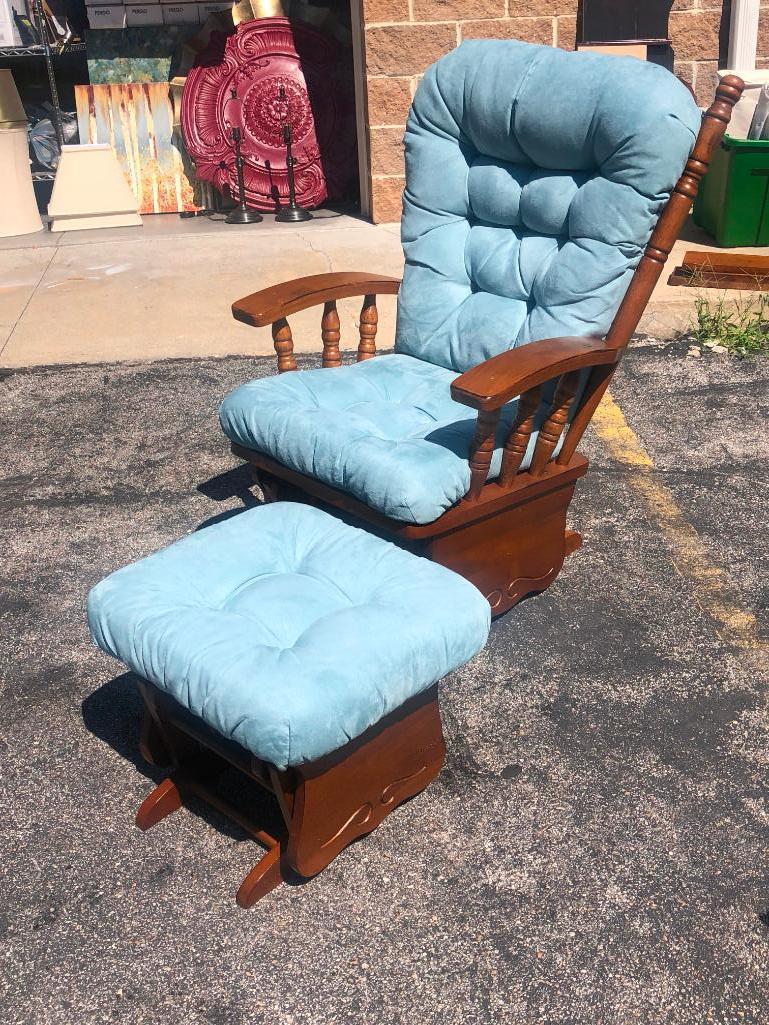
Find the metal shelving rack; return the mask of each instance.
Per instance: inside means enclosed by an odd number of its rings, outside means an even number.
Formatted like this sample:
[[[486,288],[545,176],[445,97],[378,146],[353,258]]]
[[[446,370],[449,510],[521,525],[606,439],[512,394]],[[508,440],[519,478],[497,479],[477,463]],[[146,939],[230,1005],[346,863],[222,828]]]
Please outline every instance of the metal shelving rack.
[[[28,57],[29,56],[45,56],[45,48],[41,43],[36,45],[24,46],[0,47],[0,58]],[[87,44],[80,42],[68,44],[60,49],[55,49],[51,50],[51,56],[55,57],[85,52]]]
[[[86,44],[82,42],[70,43],[66,42],[54,48],[48,40],[41,0],[34,0],[35,19],[42,43],[26,46],[0,47],[0,58],[16,58],[39,57],[44,58],[49,82],[49,88],[54,115],[54,124],[59,152],[64,144],[64,139],[61,118],[61,109],[56,82],[54,62],[57,57],[86,52]],[[54,181],[55,172],[49,171],[32,172],[33,181]]]

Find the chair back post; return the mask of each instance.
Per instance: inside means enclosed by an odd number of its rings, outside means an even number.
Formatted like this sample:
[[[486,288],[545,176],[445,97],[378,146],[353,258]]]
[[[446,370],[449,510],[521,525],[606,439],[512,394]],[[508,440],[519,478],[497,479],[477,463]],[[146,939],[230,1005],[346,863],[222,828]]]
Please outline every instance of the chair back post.
[[[739,77],[730,75],[721,80],[717,88],[714,102],[704,114],[701,127],[692,153],[656,226],[606,338],[607,345],[624,350],[637,328],[674,245],[680,235],[716,147],[720,145],[731,118],[734,106],[742,96],[745,84]],[[590,376],[578,410],[573,419],[556,462],[564,466],[571,460],[582,437],[608,387],[617,365],[595,367]]]
[[[618,348],[626,346],[637,327],[659,279],[672,249],[682,230],[716,147],[720,144],[730,120],[734,106],[742,96],[745,84],[738,76],[725,76],[718,85],[714,102],[705,113],[695,146],[683,172],[657,224],[607,336],[607,343]]]

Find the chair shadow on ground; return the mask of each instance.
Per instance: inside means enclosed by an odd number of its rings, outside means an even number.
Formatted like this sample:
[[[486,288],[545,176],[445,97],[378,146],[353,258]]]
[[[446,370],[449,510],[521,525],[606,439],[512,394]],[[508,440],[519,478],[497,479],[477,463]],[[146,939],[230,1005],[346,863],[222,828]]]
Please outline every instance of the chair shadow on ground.
[[[208,498],[219,503],[235,498],[241,500],[242,506],[211,516],[199,524],[196,530],[200,530],[229,519],[240,514],[247,509],[256,507],[264,503],[261,496],[250,490],[256,486],[249,465],[244,463],[198,484],[196,490]]]
[[[125,672],[105,683],[85,698],[81,706],[84,725],[93,734],[148,779],[147,793],[169,775],[170,770],[152,765],[145,760],[140,749],[140,730],[144,706],[137,687],[137,677],[132,672]],[[223,771],[217,783],[217,791],[227,800],[248,814],[249,818],[263,822],[265,829],[275,835],[282,830],[282,822],[277,804],[262,788],[233,767],[223,763]],[[254,841],[245,830],[211,806],[195,797],[190,797],[185,803],[185,809],[191,812],[212,828],[237,841]]]

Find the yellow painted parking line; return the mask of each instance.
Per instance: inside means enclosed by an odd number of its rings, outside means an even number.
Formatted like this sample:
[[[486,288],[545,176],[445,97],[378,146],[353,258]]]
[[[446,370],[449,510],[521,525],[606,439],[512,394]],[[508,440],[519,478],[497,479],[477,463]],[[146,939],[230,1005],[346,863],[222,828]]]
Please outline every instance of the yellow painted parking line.
[[[696,598],[700,608],[716,622],[719,635],[725,640],[742,648],[752,650],[768,647],[760,638],[755,616],[739,607],[733,597],[739,590],[727,571],[713,561],[707,548],[682,512],[669,489],[655,477],[653,460],[627,422],[620,408],[607,392],[593,419],[593,425],[613,459],[631,469],[629,483],[641,496],[651,516],[666,536],[671,546],[673,563],[678,573],[694,582]]]

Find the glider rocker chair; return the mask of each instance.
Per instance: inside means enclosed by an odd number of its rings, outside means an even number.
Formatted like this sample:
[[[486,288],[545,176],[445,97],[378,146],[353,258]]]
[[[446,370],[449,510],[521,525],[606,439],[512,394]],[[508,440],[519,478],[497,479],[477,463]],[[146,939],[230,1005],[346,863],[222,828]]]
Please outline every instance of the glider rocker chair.
[[[406,182],[402,231],[405,265],[403,281],[359,272],[316,275],[262,290],[233,304],[235,319],[254,326],[272,325],[280,376],[248,382],[224,399],[219,418],[236,454],[248,461],[267,484],[286,482],[327,506],[336,507],[465,576],[487,596],[494,616],[550,584],[582,539],[565,525],[574,486],[589,464],[576,450],[651,295],[744,84],[734,76],[720,82],[715,101],[703,117],[686,88],[663,68],[634,59],[568,52],[511,41],[477,41],[464,44],[429,68],[415,96],[406,131]],[[323,369],[297,371],[288,316],[322,303]],[[342,366],[337,299],[363,295],[357,363]],[[399,294],[395,352],[375,357],[376,295]]]

